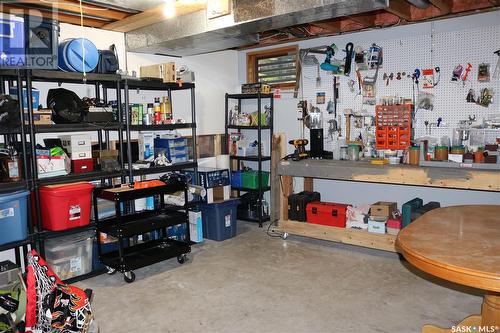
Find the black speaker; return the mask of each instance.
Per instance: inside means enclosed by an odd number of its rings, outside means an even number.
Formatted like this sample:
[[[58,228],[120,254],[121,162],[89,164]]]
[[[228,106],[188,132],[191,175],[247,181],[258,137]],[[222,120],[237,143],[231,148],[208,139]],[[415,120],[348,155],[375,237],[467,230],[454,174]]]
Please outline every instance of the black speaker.
[[[313,158],[317,158],[319,159],[323,158],[324,150],[324,137],[323,130],[322,128],[320,129],[310,129],[310,157]]]
[[[25,24],[26,58],[28,68],[39,69],[58,69],[58,53],[59,25],[58,21],[48,18],[26,15],[24,16]]]

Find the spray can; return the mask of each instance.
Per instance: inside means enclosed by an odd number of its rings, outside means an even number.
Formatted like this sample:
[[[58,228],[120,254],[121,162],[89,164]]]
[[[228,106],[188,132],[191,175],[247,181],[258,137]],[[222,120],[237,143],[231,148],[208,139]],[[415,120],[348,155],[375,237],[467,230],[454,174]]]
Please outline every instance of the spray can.
[[[144,106],[143,104],[138,104],[138,125],[142,125],[143,123]]]
[[[147,111],[144,113],[143,118],[143,125],[152,125],[152,116],[154,111],[154,107],[153,103],[148,103],[147,106]]]
[[[154,124],[161,124],[161,111],[160,98],[158,97],[157,96],[154,100]]]

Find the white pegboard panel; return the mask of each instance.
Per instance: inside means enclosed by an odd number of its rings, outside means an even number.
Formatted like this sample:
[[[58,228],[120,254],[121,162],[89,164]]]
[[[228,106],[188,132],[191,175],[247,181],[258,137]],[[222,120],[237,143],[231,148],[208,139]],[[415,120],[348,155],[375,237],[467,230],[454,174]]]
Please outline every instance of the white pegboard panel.
[[[413,73],[416,68],[420,69],[440,67],[440,81],[436,87],[424,90],[420,79],[419,90],[435,94],[434,110],[418,110],[416,114],[415,138],[429,136],[439,139],[445,135],[451,139],[453,130],[460,120],[468,119],[469,115],[476,116],[477,124],[492,115],[500,116],[500,79],[491,78],[489,83],[477,82],[478,66],[482,62],[490,64],[490,75],[492,75],[498,58],[494,53],[500,46],[496,41],[500,40],[500,25],[492,26],[441,33],[429,28],[429,33],[403,39],[377,40],[367,40],[362,43],[354,43],[366,49],[374,42],[383,48],[383,64],[379,71],[376,90],[377,102],[380,97],[387,96],[413,97],[413,83],[411,78],[404,77],[400,80],[393,79],[387,86],[383,78],[384,73],[393,73],[395,78],[398,72]],[[304,66],[302,70],[302,83],[298,98],[307,100],[320,108],[324,116],[325,139],[327,136],[328,120],[334,117],[326,112],[327,102],[333,98],[333,74],[320,70],[321,86],[316,85],[317,70],[315,66]],[[354,62],[351,77],[339,76],[340,83],[337,113],[343,115],[343,110],[347,108],[359,113],[363,109],[374,116],[374,106],[362,105],[362,96],[357,94],[358,88]],[[477,96],[482,88],[493,88],[495,101],[486,108],[473,103],[466,103],[466,97],[470,89],[474,89]],[[472,64],[472,70],[465,85],[461,82],[451,82],[452,72],[459,63],[465,68],[468,62]],[[430,135],[426,133],[425,121],[435,124],[440,116],[444,120],[441,128],[432,127]],[[316,105],[316,92],[325,92],[326,98],[325,104]],[[347,84],[351,79],[355,81],[355,93],[351,92]],[[339,59],[344,58],[345,52],[339,51],[334,58]],[[352,128],[351,137],[358,135],[359,130]],[[342,130],[345,134],[345,117],[342,116]],[[372,75],[374,71],[362,71],[363,77],[367,74]],[[325,58],[321,55],[316,56],[321,64]],[[330,41],[336,43],[336,38],[332,37]],[[346,45],[337,45],[342,50]],[[330,149],[327,142],[324,149]]]

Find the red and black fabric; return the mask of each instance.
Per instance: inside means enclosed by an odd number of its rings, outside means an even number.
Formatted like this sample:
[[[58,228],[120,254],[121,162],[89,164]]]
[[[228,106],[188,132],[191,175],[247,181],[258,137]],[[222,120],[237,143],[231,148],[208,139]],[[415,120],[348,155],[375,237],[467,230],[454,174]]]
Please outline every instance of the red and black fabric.
[[[28,295],[26,318],[26,332],[50,332],[73,333],[86,333],[92,318],[92,314],[89,299],[84,291],[76,287],[63,283],[36,251],[32,250],[28,257],[29,265],[27,271],[27,297]]]

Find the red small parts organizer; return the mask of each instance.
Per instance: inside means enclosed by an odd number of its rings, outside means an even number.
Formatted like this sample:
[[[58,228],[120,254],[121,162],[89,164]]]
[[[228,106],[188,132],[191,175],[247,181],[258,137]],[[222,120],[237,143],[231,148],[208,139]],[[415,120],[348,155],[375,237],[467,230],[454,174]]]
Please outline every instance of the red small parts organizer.
[[[376,105],[376,149],[384,149],[399,150],[408,148],[410,146],[411,136],[411,124],[413,105],[407,104],[403,105]]]

